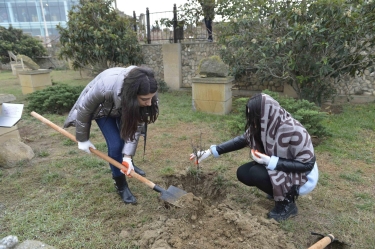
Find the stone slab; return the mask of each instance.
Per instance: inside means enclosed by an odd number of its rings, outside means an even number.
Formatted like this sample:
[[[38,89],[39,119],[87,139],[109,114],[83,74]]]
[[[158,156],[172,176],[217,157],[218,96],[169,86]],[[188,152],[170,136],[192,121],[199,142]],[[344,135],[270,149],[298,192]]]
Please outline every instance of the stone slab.
[[[284,85],[284,89],[283,94],[286,96],[294,98],[298,99],[297,98],[299,97],[297,93],[294,89],[290,84],[285,83]]]
[[[1,94],[0,92],[0,106],[2,103],[6,103],[11,102],[17,99],[16,98],[14,95],[10,94]]]
[[[41,70],[20,71],[18,77],[19,77],[19,81],[22,89],[22,92],[24,95],[52,86],[52,83],[50,75],[51,70],[43,69],[39,69]]]
[[[230,76],[226,77],[193,77],[192,79],[192,83],[197,83],[214,84],[228,84],[234,82],[234,78],[233,76]]]
[[[193,77],[192,80],[192,90],[193,108],[198,111],[209,113],[218,114],[224,115],[229,113],[232,109],[232,89],[233,85],[234,77]]]
[[[22,64],[14,62],[11,62],[10,64],[12,72],[13,75],[17,75],[17,70],[22,70],[23,68]]]
[[[346,103],[361,104],[375,102],[375,96],[373,95],[352,95],[350,96],[340,95],[335,97],[334,104],[342,104]],[[329,103],[331,103],[331,101],[326,102]]]
[[[23,95],[26,95],[34,92],[40,90],[42,90],[48,87],[49,86],[42,86],[38,87],[22,87],[22,90],[21,88]]]
[[[192,87],[192,91],[193,99],[196,100],[217,101],[227,101],[227,100],[232,98],[232,92],[231,90],[232,84],[211,84],[197,83],[193,83]]]
[[[0,144],[4,143],[7,140],[14,138],[20,141],[21,139],[18,129],[17,125],[14,126],[9,128],[5,127],[0,127]]]
[[[228,114],[231,112],[232,108],[232,99],[230,99],[226,101],[215,101],[197,100],[193,100],[193,103],[195,110],[213,114],[218,114],[223,115]]]
[[[163,44],[162,47],[163,60],[164,72],[164,79],[168,87],[172,90],[179,90],[182,84],[182,78],[181,55],[181,44],[179,43],[176,43],[172,44]]]

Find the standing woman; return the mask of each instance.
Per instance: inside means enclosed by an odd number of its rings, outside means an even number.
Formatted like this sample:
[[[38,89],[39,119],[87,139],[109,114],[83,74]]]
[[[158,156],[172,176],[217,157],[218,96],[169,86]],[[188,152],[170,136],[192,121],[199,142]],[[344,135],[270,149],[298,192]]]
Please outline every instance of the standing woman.
[[[127,176],[133,170],[139,174],[144,175],[145,173],[134,165],[132,161],[132,156],[134,156],[142,129],[147,124],[155,122],[158,116],[157,85],[153,71],[144,67],[131,66],[126,68],[119,67],[107,69],[94,78],[84,89],[70,112],[64,124],[64,128],[71,126],[76,126],[76,138],[78,142],[78,148],[90,153],[89,147],[96,149],[89,139],[92,119],[96,121],[106,141],[108,149],[108,156],[119,162],[128,166]],[[129,188],[124,174],[116,167],[110,164],[113,179],[118,193],[126,204],[135,204],[136,200]]]
[[[191,154],[189,158],[193,159],[198,156],[198,164],[213,153],[214,157],[249,146],[252,157],[254,161],[249,162],[241,166],[237,170],[237,179],[248,186],[254,186],[271,196],[275,201],[275,207],[268,213],[268,217],[280,221],[288,218],[297,215],[298,210],[294,200],[300,195],[304,195],[312,191],[316,186],[318,179],[318,169],[311,138],[306,129],[283,108],[279,104],[279,103],[267,94],[256,94],[247,102],[246,109],[246,126],[244,134],[219,145],[213,145],[207,150],[198,152],[197,155]]]

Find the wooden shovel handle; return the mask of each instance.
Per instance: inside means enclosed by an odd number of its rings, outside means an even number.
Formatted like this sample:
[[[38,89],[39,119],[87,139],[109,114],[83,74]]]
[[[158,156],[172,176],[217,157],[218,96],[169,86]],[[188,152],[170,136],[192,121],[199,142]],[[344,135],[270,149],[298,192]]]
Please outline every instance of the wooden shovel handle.
[[[314,244],[310,247],[307,249],[322,249],[324,248],[334,241],[334,236],[331,234],[330,234],[326,236]]]
[[[42,122],[64,135],[70,139],[75,142],[77,142],[75,136],[70,133],[39,114],[33,111],[30,114]],[[127,171],[127,168],[123,165],[105,154],[97,150],[90,147],[90,151],[97,156],[105,160],[116,167],[125,172]],[[133,177],[142,182],[148,186],[153,189],[155,185],[155,184],[144,177],[138,174],[133,170],[132,170],[130,174]]]

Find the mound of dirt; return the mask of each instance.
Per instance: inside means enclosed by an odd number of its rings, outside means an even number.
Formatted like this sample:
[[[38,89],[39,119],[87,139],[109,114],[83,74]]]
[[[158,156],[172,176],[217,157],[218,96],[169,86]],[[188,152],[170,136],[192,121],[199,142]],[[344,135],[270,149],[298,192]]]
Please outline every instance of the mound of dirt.
[[[264,249],[287,248],[291,249],[295,248],[288,235],[281,229],[276,221],[264,218],[258,214],[266,214],[268,210],[260,210],[248,209],[244,211],[235,206],[229,199],[225,198],[225,193],[216,190],[216,195],[207,196],[204,192],[194,194],[190,192],[179,199],[177,203],[179,207],[167,206],[164,212],[157,220],[150,224],[147,224],[137,229],[137,233],[130,236],[133,240],[134,245],[143,248],[159,249],[178,248],[200,249],[203,248],[209,249],[214,248],[255,248]],[[187,190],[193,186],[197,190],[213,190],[217,189],[214,173],[209,175],[201,176],[198,185],[195,177],[188,176],[178,179],[176,177],[168,180],[182,182],[182,187]]]
[[[293,244],[288,241],[288,236],[278,228],[277,222],[263,218],[257,218],[248,213],[243,213],[235,210],[235,208],[225,203],[215,206],[204,206],[202,214],[199,216],[193,213],[192,215],[168,217],[163,216],[156,222],[142,227],[140,234],[138,246],[141,248],[151,248],[155,249],[168,248],[257,248],[267,249],[282,248],[295,248]]]

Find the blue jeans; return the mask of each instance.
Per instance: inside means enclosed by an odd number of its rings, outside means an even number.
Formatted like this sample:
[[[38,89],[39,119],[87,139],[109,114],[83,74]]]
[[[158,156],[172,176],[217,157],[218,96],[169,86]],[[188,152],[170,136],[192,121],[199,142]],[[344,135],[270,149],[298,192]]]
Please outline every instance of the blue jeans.
[[[120,134],[121,118],[102,117],[104,118],[96,119],[96,121],[106,141],[108,149],[108,156],[115,160],[121,164],[123,159],[122,150],[124,145],[124,141],[121,137]],[[123,175],[119,169],[113,165],[109,163],[112,173],[112,177],[117,177]]]

